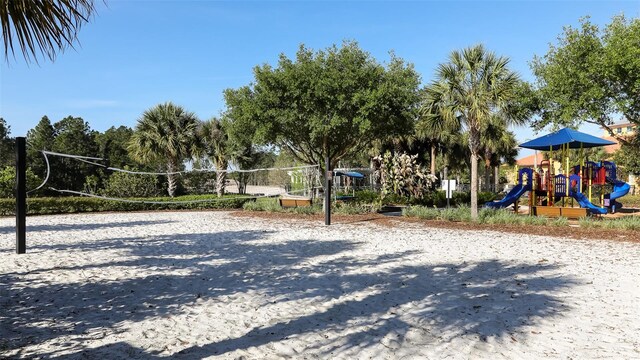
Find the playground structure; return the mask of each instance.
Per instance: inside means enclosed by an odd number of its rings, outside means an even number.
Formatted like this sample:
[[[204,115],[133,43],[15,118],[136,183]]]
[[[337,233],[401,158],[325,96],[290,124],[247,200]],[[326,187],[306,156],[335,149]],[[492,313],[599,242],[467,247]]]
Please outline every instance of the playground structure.
[[[577,218],[589,215],[602,215],[610,212],[614,213],[623,206],[616,200],[626,195],[630,189],[629,184],[617,179],[617,169],[615,163],[610,161],[595,162],[586,160],[582,153],[583,148],[609,145],[609,141],[598,138],[569,129],[563,129],[558,132],[541,137],[520,145],[522,147],[549,151],[549,160],[542,160],[538,169],[525,168],[518,170],[517,185],[500,201],[486,203],[484,207],[493,208],[504,208],[512,204],[517,208],[519,199],[525,194],[529,194],[528,203],[531,215],[556,216],[562,216],[570,218]],[[581,164],[569,167],[569,149],[580,149]],[[554,150],[560,150],[564,173],[555,173],[556,168],[553,154]]]

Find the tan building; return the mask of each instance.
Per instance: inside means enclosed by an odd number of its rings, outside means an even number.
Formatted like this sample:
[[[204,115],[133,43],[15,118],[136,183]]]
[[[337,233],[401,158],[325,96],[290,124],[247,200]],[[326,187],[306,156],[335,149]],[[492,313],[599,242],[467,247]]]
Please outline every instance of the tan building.
[[[613,130],[614,134],[618,136],[630,136],[636,133],[637,129],[637,125],[629,123],[610,125],[611,130]],[[620,148],[620,145],[615,137],[611,136],[607,129],[602,128],[603,132],[602,138],[611,141],[616,142],[616,144],[607,146],[604,147],[606,153],[611,154]]]

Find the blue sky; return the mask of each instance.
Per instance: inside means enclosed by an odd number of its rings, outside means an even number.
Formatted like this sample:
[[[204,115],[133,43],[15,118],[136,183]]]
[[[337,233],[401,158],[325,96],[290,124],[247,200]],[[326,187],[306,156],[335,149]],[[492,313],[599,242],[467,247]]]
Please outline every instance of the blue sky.
[[[265,63],[275,64],[280,53],[293,57],[301,42],[314,49],[322,49],[346,39],[355,40],[380,62],[386,61],[390,50],[415,65],[425,85],[431,80],[437,64],[444,61],[452,50],[479,43],[500,54],[512,59],[511,65],[525,80],[533,80],[528,64],[535,54],[544,55],[566,25],[577,25],[580,17],[589,15],[594,23],[605,25],[614,15],[623,13],[629,17],[640,17],[640,1],[615,2],[575,1],[532,2],[518,1],[447,1],[374,1],[301,1],[297,2],[281,1],[112,1],[99,5],[98,14],[79,32],[80,45],[60,55],[53,63],[49,61],[27,65],[21,57],[1,62],[0,115],[11,125],[13,136],[22,136],[46,114],[53,122],[70,115],[83,117],[95,129],[103,131],[112,126],[134,126],[143,110],[165,101],[173,101],[205,119],[218,115],[225,109],[221,91],[251,83],[253,66]],[[520,128],[515,131],[521,141],[534,136],[528,128]],[[591,132],[600,134],[597,128],[585,128]]]

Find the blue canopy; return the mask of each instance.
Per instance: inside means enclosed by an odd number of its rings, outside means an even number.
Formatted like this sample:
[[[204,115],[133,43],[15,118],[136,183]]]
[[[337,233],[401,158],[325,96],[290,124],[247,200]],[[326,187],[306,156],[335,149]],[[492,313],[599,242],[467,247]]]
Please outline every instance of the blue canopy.
[[[364,178],[364,175],[355,171],[347,172],[336,171],[335,174],[335,176],[346,176],[348,177],[360,179]]]
[[[569,128],[565,128],[521,144],[519,147],[537,150],[548,151],[551,149],[556,150],[560,149],[562,145],[569,144],[569,148],[575,149],[578,148],[587,148],[598,147],[616,144],[615,142],[610,141],[584,133]]]

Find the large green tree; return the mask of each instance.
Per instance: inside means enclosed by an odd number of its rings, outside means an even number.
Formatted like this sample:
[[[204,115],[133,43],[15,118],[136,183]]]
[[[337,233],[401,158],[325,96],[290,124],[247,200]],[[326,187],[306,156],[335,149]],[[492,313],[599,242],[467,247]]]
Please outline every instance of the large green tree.
[[[325,157],[329,158],[331,167],[335,166],[340,159],[366,147],[374,140],[409,132],[415,119],[418,94],[419,76],[412,66],[392,54],[389,62],[385,65],[380,64],[354,42],[344,42],[341,47],[335,46],[316,52],[301,45],[294,60],[281,54],[277,67],[262,65],[254,68],[255,82],[251,85],[224,91],[227,108],[226,117],[240,128],[255,129],[252,139],[261,144],[273,144],[290,152],[296,159],[308,164],[320,164],[324,169]]]
[[[98,151],[99,157],[106,159],[109,166],[121,168],[132,165],[133,161],[129,155],[127,147],[133,134],[133,130],[126,126],[120,126],[118,127],[112,126],[104,132],[95,134],[95,140],[98,146]]]
[[[505,121],[516,120],[514,116],[522,115],[513,104],[520,81],[518,75],[508,68],[509,58],[496,56],[493,52],[489,52],[481,44],[458,51],[453,51],[449,57],[449,61],[439,65],[436,74],[436,79],[427,89],[427,98],[429,102],[424,105],[428,108],[430,113],[439,114],[442,118],[442,126],[448,128],[465,129],[468,134],[468,144],[470,152],[471,172],[471,214],[473,219],[477,219],[478,213],[478,161],[482,148],[482,131],[493,116],[497,114]]]
[[[13,165],[15,152],[14,147],[14,139],[10,135],[10,127],[4,119],[0,117],[0,168]]]
[[[200,144],[197,132],[199,121],[194,113],[187,111],[182,107],[169,102],[165,102],[145,111],[138,121],[128,147],[131,155],[135,160],[146,164],[155,163],[159,161],[163,162],[167,173],[168,193],[171,197],[175,196],[178,185],[178,176],[174,173],[183,169],[184,161],[191,159],[199,154]]]
[[[28,165],[36,175],[45,178],[47,170],[45,160],[41,152],[42,150],[52,151],[55,138],[55,130],[48,117],[44,115],[35,127],[27,132],[27,159]]]
[[[537,79],[536,86],[540,103],[541,116],[535,125],[539,128],[552,124],[564,126],[574,126],[584,122],[596,124],[605,128],[622,143],[627,143],[626,139],[615,134],[608,126],[621,116],[632,123],[640,124],[640,59],[640,19],[627,19],[621,15],[613,18],[612,22],[601,29],[587,18],[581,19],[579,27],[566,26],[556,45],[551,45],[546,55],[534,58],[531,67]]]
[[[69,116],[53,124],[55,137],[52,146],[52,151],[66,154],[88,156],[93,157],[97,156],[98,147],[94,139],[94,133],[87,122],[79,117]],[[52,170],[50,180],[50,185],[55,188],[65,190],[69,190],[82,191],[88,177],[97,175],[98,167],[81,162],[81,161],[53,156],[49,158]]]
[[[614,154],[613,158],[617,165],[624,170],[628,174],[633,174],[640,175],[640,133],[638,133],[628,138],[628,143],[622,144],[621,148],[617,150]]]
[[[5,55],[7,59],[10,53],[15,56],[17,46],[27,61],[36,60],[41,55],[53,61],[58,53],[73,45],[77,38],[78,31],[90,18],[95,11],[94,0],[3,0],[0,5],[0,21]]]

